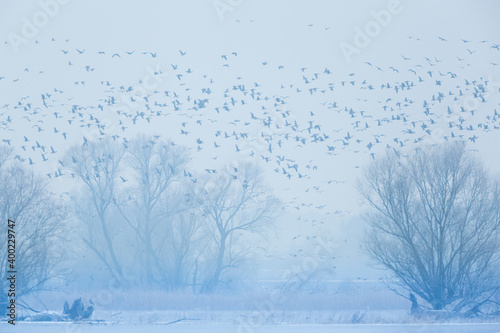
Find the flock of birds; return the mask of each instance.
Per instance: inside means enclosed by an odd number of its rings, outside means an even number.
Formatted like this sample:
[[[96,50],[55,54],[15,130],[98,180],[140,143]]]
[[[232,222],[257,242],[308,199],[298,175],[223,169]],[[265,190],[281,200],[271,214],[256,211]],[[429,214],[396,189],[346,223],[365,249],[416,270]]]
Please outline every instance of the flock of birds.
[[[326,188],[334,188],[344,183],[343,176],[329,172],[331,165],[338,164],[355,155],[374,160],[387,149],[399,152],[415,144],[459,139],[475,143],[483,133],[500,129],[499,85],[488,74],[496,71],[500,63],[500,45],[486,41],[454,41],[461,50],[459,54],[433,55],[418,57],[402,54],[400,63],[393,66],[382,66],[373,62],[360,63],[361,73],[338,74],[334,64],[321,66],[308,64],[300,68],[290,68],[286,65],[263,60],[244,64],[254,69],[242,77],[240,70],[242,55],[235,51],[221,54],[212,74],[206,74],[196,66],[196,58],[190,58],[189,50],[178,50],[176,61],[162,59],[160,52],[141,50],[112,52],[72,46],[72,41],[50,39],[46,47],[53,56],[51,68],[27,67],[15,75],[0,73],[0,87],[5,93],[0,110],[0,134],[2,143],[16,148],[14,158],[34,168],[50,164],[45,170],[47,178],[72,177],[65,173],[62,157],[68,145],[76,143],[85,145],[90,141],[108,138],[126,146],[138,132],[152,132],[190,148],[192,157],[199,158],[202,173],[217,173],[217,160],[229,159],[256,160],[270,173],[281,177],[279,181],[284,190],[295,188],[290,184],[301,182],[304,192],[322,195]],[[298,210],[314,209],[332,214],[347,213],[338,207],[328,207],[328,202],[305,201],[298,195],[292,195],[288,204]],[[136,82],[122,78],[122,72],[138,63],[148,65]],[[259,78],[277,77],[288,70],[295,79],[275,84]],[[470,69],[476,61],[486,62],[490,71],[482,74],[470,74]],[[31,81],[55,82],[38,86],[34,93],[26,94],[25,85]],[[114,67],[119,74],[106,74],[106,67]],[[195,182],[197,177],[187,170],[184,175]],[[408,37],[415,43],[423,43],[418,37]],[[446,38],[438,37],[442,43],[450,43]]]

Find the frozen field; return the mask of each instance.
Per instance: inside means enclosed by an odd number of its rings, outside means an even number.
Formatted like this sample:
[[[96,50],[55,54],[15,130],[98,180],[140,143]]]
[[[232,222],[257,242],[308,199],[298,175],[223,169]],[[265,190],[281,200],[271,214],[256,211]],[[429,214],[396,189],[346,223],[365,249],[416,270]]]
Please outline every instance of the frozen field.
[[[225,293],[206,295],[191,295],[182,293],[140,292],[116,293],[107,306],[99,304],[92,317],[93,321],[76,323],[60,322],[18,322],[14,328],[4,322],[0,323],[0,333],[9,332],[60,332],[64,333],[105,332],[202,332],[219,333],[232,332],[237,333],[280,332],[444,332],[500,332],[500,323],[498,319],[451,319],[444,323],[440,323],[432,319],[416,318],[410,315],[407,300],[399,299],[376,283],[343,283],[342,286],[330,287],[336,290],[335,297],[329,294],[302,294],[288,295],[284,301],[271,304],[262,292],[231,294]],[[60,304],[66,299],[74,299],[77,294],[73,296],[53,294],[44,296],[51,311],[61,312]]]
[[[205,332],[216,333],[268,333],[283,333],[316,332],[320,333],[327,332],[359,332],[384,333],[441,332],[500,332],[500,323],[494,324],[436,324],[390,325],[386,324],[370,325],[359,324],[357,325],[273,325],[255,326],[248,329],[243,328],[237,325],[212,323],[208,324],[181,324],[167,325],[157,324],[153,325],[105,324],[94,325],[88,324],[45,323],[22,323],[13,327],[2,322],[2,327],[1,332],[58,333],[76,333],[81,332],[98,333],[111,332],[116,333],[141,332],[158,333],[162,332],[199,333]]]

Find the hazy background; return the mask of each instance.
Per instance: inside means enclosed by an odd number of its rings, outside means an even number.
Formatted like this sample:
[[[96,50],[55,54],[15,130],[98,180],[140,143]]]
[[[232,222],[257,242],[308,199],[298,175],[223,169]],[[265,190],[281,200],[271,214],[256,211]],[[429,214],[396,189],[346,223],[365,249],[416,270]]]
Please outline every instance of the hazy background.
[[[391,21],[372,41],[349,61],[342,55],[341,42],[352,44],[356,27],[364,28],[373,19],[369,12],[387,9],[388,1],[242,1],[220,16],[213,1],[72,1],[60,6],[56,15],[16,52],[9,42],[9,33],[22,34],[23,17],[30,19],[42,9],[37,1],[0,1],[0,77],[0,104],[1,120],[12,119],[0,131],[0,138],[9,139],[22,158],[32,157],[34,170],[43,175],[58,170],[58,160],[69,146],[100,134],[94,128],[68,124],[67,119],[54,117],[51,112],[69,113],[72,104],[93,106],[96,117],[108,124],[107,134],[131,138],[142,132],[161,135],[190,148],[191,163],[194,169],[217,168],[225,164],[253,160],[262,165],[273,191],[286,205],[286,209],[262,245],[270,255],[260,260],[252,276],[262,279],[278,279],[299,252],[305,253],[313,246],[307,237],[324,236],[332,242],[336,253],[336,268],[331,280],[377,279],[385,274],[367,267],[367,260],[359,250],[363,227],[361,216],[364,209],[355,188],[356,181],[372,158],[371,153],[381,157],[387,146],[398,146],[394,138],[405,138],[404,130],[413,127],[396,121],[377,128],[376,119],[392,116],[381,108],[385,103],[394,108],[397,98],[414,100],[403,109],[411,120],[425,121],[423,100],[430,101],[434,94],[465,88],[464,80],[499,80],[500,52],[493,47],[498,41],[500,3],[493,1],[400,1],[401,13],[392,16]],[[267,144],[251,145],[255,158],[235,151],[235,144],[241,145],[241,141],[224,140],[214,135],[216,131],[250,132],[250,138],[258,138],[262,129],[256,124],[247,128],[229,123],[236,120],[249,121],[249,112],[259,113],[262,105],[272,109],[272,103],[260,101],[219,113],[214,110],[228,101],[223,92],[239,84],[254,88],[257,82],[264,97],[287,96],[285,110],[289,110],[304,132],[311,121],[322,126],[321,132],[330,136],[328,143],[299,145],[291,140],[269,153]],[[183,91],[181,97],[198,96],[201,88],[210,86],[213,91],[206,109],[198,112],[189,109],[187,101],[181,109],[184,115],[171,111],[147,123],[143,118],[134,124],[108,109],[101,111],[95,108],[107,97],[101,82],[109,80],[115,86],[134,86],[149,73],[149,68],[160,69],[165,75],[154,90]],[[469,121],[475,125],[476,144],[467,139],[474,134],[467,132],[465,137],[491,170],[499,171],[498,131],[486,132],[476,128],[494,108],[500,111],[498,94],[493,94]],[[43,109],[38,116],[46,130],[38,133],[32,122],[23,121],[21,111],[12,108],[25,96],[34,105]],[[427,80],[418,88],[396,95],[393,90],[379,90],[380,85],[418,79],[409,69],[419,70],[418,65],[422,66],[418,75]],[[19,150],[25,136],[55,150],[45,164],[38,152]],[[344,108],[364,111],[372,117],[369,130],[357,132],[351,118]],[[274,163],[276,155],[285,156],[298,164],[299,171],[289,180]],[[75,186],[71,178],[67,176],[51,180],[51,187],[56,193],[70,192]],[[65,91],[53,100],[52,110],[45,115],[40,94],[53,92],[54,88]],[[412,140],[423,135],[431,143],[442,138],[442,134],[428,135],[421,129],[416,135],[406,135],[410,140],[403,149],[411,149]],[[445,115],[450,103],[434,103],[432,113]],[[447,133],[447,123],[437,120],[431,130],[442,129]],[[371,150],[366,147],[379,134],[386,135]],[[340,140],[347,135],[354,135],[349,146],[344,147]],[[442,86],[436,86],[435,81],[439,71],[445,75]],[[321,73],[315,82],[305,83],[304,76],[311,80],[315,73]],[[68,133],[65,141],[51,127]],[[336,146],[335,155],[328,153],[327,144]],[[308,93],[310,86],[327,92]],[[450,79],[446,72],[458,73],[457,80]],[[259,155],[271,156],[271,162],[266,163]],[[359,89],[372,83],[376,90]],[[197,138],[204,142],[203,149],[198,149]],[[120,120],[126,122],[127,130],[121,130]],[[431,78],[425,73],[433,69],[435,77]],[[203,126],[196,125],[195,119],[203,120]],[[336,86],[332,92],[328,89],[330,82]],[[181,129],[189,131],[189,135],[180,134]],[[216,123],[209,123],[208,118],[218,119]],[[213,140],[222,146],[214,149]],[[85,80],[85,86],[73,84]],[[142,52],[156,53],[156,58]],[[175,77],[182,70],[182,80]],[[196,112],[194,119],[185,117]],[[89,73],[85,65],[95,69]],[[327,108],[336,102],[339,107]],[[86,50],[80,55],[75,49]]]

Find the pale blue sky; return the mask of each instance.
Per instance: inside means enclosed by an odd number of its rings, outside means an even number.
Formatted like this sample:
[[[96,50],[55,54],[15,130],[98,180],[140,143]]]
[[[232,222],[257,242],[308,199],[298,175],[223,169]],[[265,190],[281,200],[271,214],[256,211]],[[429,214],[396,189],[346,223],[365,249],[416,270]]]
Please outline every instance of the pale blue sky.
[[[99,82],[109,80],[115,85],[134,86],[148,73],[148,68],[161,68],[166,77],[154,89],[179,91],[189,87],[193,90],[181,96],[200,95],[200,89],[210,84],[215,93],[210,98],[209,111],[200,116],[205,125],[188,124],[189,136],[179,135],[180,124],[186,120],[185,116],[168,116],[151,123],[141,122],[123,132],[117,124],[122,119],[112,110],[98,115],[101,119],[115,125],[114,132],[129,138],[141,131],[155,132],[192,147],[193,165],[216,168],[228,162],[249,159],[234,151],[236,141],[223,146],[223,153],[214,149],[213,141],[223,142],[213,135],[217,130],[250,132],[250,137],[260,135],[259,127],[231,127],[234,120],[248,121],[249,112],[259,112],[262,103],[251,104],[220,116],[218,123],[210,124],[207,118],[219,117],[213,108],[224,102],[224,90],[242,82],[249,88],[256,82],[267,96],[288,96],[287,108],[305,132],[310,120],[331,138],[327,145],[336,146],[336,156],[329,155],[325,144],[308,144],[305,148],[290,144],[278,149],[274,140],[275,153],[266,154],[267,145],[253,146],[276,194],[290,205],[278,237],[291,237],[298,233],[318,234],[333,230],[334,240],[360,236],[347,226],[359,216],[359,198],[353,186],[364,166],[371,161],[370,153],[383,154],[386,144],[395,145],[394,138],[405,139],[402,131],[410,128],[397,122],[380,130],[374,128],[358,133],[349,114],[326,108],[330,103],[337,102],[340,106],[366,112],[379,119],[386,117],[381,106],[390,98],[395,100],[403,95],[380,89],[381,84],[418,80],[412,69],[428,81],[404,95],[415,103],[404,110],[412,120],[423,121],[424,101],[430,101],[432,95],[457,90],[458,85],[465,88],[465,79],[500,81],[498,66],[490,63],[500,63],[500,52],[492,47],[500,42],[499,1],[399,1],[400,12],[391,16],[390,23],[372,38],[370,43],[348,62],[340,49],[341,43],[354,44],[355,28],[363,29],[374,20],[371,11],[387,10],[391,1],[219,1],[236,4],[221,17],[216,10],[217,1],[67,1],[35,34],[18,45],[18,53],[7,40],[23,35],[24,18],[31,22],[42,10],[41,1],[0,1],[0,78],[0,105],[11,104],[0,110],[0,121],[11,115],[13,122],[8,124],[13,131],[1,130],[0,137],[9,139],[18,148],[23,144],[24,136],[56,149],[58,153],[43,164],[40,152],[18,152],[26,159],[29,155],[35,162],[34,169],[46,173],[58,168],[57,162],[66,147],[93,134],[87,129],[74,126],[65,129],[67,119],[57,119],[50,114],[38,116],[47,130],[38,133],[32,124],[21,119],[22,113],[11,108],[24,97],[44,112],[39,95],[59,89],[64,91],[54,109],[63,114],[68,111],[68,105],[97,105],[106,94]],[[489,167],[498,169],[498,131],[477,131],[476,149]],[[286,178],[275,173],[276,164],[263,162],[260,155],[283,155],[296,161],[302,173],[311,179]],[[477,116],[469,119],[476,127],[495,108],[499,110],[498,87],[477,110]],[[432,133],[441,128],[447,132],[446,101],[432,106],[434,114]],[[334,83],[336,88],[332,94],[309,94],[303,76],[311,80],[315,73],[321,74],[314,87],[328,90],[328,83]],[[326,221],[319,231],[298,221],[298,217]],[[361,141],[344,150],[340,140],[348,134]],[[386,135],[384,142],[371,149],[365,148],[378,133]],[[194,73],[179,80],[172,64]],[[52,126],[69,133],[67,142],[54,133]],[[67,181],[59,179],[53,183],[55,189],[67,189]],[[364,80],[378,88],[371,91],[358,89]],[[205,148],[198,153],[195,141],[199,137],[205,142]],[[442,87],[435,84],[440,71],[444,74]],[[458,73],[457,82],[449,78],[448,71]],[[84,79],[88,83],[84,88],[73,83]],[[288,252],[289,238],[279,245]],[[357,245],[345,246],[345,252],[354,251]],[[96,70],[90,73],[83,68],[88,65]],[[357,81],[353,89],[348,85],[351,80]],[[331,76],[324,73],[325,67],[332,71]],[[157,53],[155,58],[141,52]],[[465,131],[465,140],[474,134]],[[134,55],[127,57],[126,51],[135,51]],[[432,69],[434,78],[426,74]],[[298,87],[306,91],[299,94]]]

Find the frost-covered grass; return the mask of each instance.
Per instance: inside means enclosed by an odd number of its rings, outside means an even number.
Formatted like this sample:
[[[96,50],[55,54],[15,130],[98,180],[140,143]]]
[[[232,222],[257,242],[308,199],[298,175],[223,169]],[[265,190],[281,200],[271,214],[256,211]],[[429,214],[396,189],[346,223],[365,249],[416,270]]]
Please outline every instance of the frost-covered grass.
[[[328,288],[317,289],[306,291],[282,291],[279,287],[267,286],[248,286],[235,289],[227,289],[209,294],[193,294],[190,290],[169,292],[160,290],[144,290],[140,289],[124,290],[117,290],[106,288],[91,290],[73,290],[66,293],[61,292],[43,293],[36,296],[51,310],[58,310],[66,300],[70,301],[76,298],[92,299],[97,305],[96,309],[107,310],[134,311],[165,310],[200,310],[207,311],[226,310],[237,311],[253,310],[264,305],[276,310],[297,311],[306,310],[310,311],[379,310],[402,310],[409,309],[410,303],[387,289],[378,282],[368,283],[346,282],[338,282]]]
[[[379,325],[375,324],[369,325],[316,325],[312,324],[300,325],[289,324],[281,325],[260,325],[244,328],[235,324],[215,323],[208,324],[202,323],[181,323],[173,325],[157,324],[141,324],[143,325],[113,323],[94,325],[79,323],[81,324],[69,324],[65,323],[51,324],[29,323],[22,323],[13,327],[1,327],[3,332],[58,333],[126,333],[135,332],[162,333],[166,332],[191,333],[238,333],[242,332],[249,333],[326,333],[334,332],[357,333],[361,332],[366,333],[386,333],[449,332],[457,333],[468,332],[500,332],[500,324],[445,324]]]
[[[500,323],[500,318],[457,318],[445,320],[437,320],[432,317],[425,317],[415,318],[406,311],[402,310],[389,310],[383,311],[377,310],[339,311],[296,311],[282,310],[264,311],[260,310],[246,311],[200,311],[195,310],[185,311],[171,310],[169,311],[102,311],[96,312],[94,319],[107,322],[143,324],[162,324],[180,321],[188,323],[223,323],[243,326],[247,324],[258,325],[273,325],[294,324],[298,325],[313,324],[329,325],[334,324],[413,324],[432,323],[436,324],[443,323]]]
[[[288,291],[280,292],[275,288],[262,287],[258,288],[238,288],[238,290],[225,290],[210,294],[194,294],[189,291],[178,291],[172,292],[160,291],[97,289],[99,290],[75,291],[67,293],[44,293],[37,295],[51,311],[61,312],[64,301],[70,302],[82,296],[85,304],[91,298],[95,304],[95,311],[92,318],[98,322],[141,325],[162,324],[176,322],[201,324],[220,323],[240,326],[248,325],[319,324],[413,324],[439,322],[432,317],[415,318],[409,314],[410,302],[396,295],[379,283],[341,282],[332,287],[311,292],[292,292]],[[445,321],[451,323],[500,322],[499,318],[480,318],[472,319],[454,318]]]

